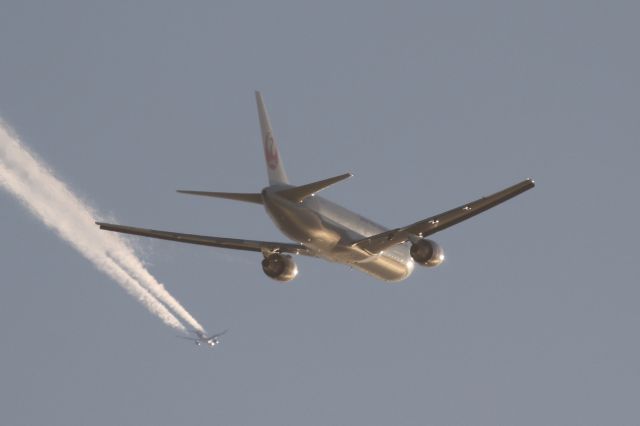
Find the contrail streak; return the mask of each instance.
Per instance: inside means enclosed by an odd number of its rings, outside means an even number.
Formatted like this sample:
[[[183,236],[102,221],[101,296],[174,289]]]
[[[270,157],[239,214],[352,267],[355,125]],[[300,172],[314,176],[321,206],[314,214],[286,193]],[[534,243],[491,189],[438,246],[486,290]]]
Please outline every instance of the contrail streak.
[[[76,196],[24,147],[20,143],[18,138],[12,135],[5,125],[0,121],[0,184],[19,199],[27,208],[33,214],[70,244],[97,267],[111,277],[150,311],[168,325],[182,331],[186,330],[178,317],[193,329],[204,333],[204,329],[180,304],[147,270],[129,245],[118,235],[100,231],[94,222],[97,218],[96,214]]]

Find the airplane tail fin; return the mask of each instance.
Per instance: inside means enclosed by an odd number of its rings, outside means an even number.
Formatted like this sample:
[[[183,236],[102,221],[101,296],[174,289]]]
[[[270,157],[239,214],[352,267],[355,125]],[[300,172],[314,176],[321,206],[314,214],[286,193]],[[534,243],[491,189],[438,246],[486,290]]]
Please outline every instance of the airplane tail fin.
[[[261,93],[257,90],[255,93],[261,130],[262,139],[267,169],[268,177],[270,185],[283,184],[287,184],[288,180],[280,156],[275,138],[271,126]]]

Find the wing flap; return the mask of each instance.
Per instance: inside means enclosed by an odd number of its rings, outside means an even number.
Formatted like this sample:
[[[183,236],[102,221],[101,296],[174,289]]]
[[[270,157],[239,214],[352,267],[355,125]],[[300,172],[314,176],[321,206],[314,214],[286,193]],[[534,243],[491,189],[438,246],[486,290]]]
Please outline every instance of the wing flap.
[[[355,242],[354,245],[370,253],[377,253],[393,245],[402,243],[413,238],[423,238],[443,230],[483,212],[504,202],[534,187],[536,183],[531,179],[526,179],[501,191],[455,208],[445,212],[428,218],[405,227],[393,229]]]
[[[294,254],[308,255],[309,252],[307,248],[299,244],[261,241],[218,237],[179,233],[112,224],[100,222],[96,222],[100,229],[117,232],[148,237],[185,243],[239,250],[262,252],[265,251],[280,252]]]

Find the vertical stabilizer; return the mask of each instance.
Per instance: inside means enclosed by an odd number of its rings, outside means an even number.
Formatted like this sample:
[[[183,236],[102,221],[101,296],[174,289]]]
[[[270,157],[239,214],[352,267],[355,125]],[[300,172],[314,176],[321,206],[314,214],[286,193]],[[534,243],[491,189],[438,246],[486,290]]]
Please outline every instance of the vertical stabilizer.
[[[270,122],[261,93],[258,91],[255,92],[262,138],[269,182],[271,185],[288,183],[288,181],[273,133]]]

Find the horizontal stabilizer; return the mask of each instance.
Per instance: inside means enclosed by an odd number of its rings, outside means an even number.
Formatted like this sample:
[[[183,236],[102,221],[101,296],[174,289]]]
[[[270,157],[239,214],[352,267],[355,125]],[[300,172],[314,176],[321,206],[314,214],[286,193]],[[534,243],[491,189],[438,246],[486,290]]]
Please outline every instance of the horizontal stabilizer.
[[[278,192],[280,196],[294,202],[301,202],[306,198],[313,195],[319,191],[333,184],[353,176],[350,172],[345,174],[323,180],[300,186],[285,189]]]
[[[259,204],[263,203],[262,197],[260,193],[238,193],[216,192],[199,191],[181,190],[177,190],[179,193],[195,195],[212,197],[221,198],[239,201],[248,202]]]

